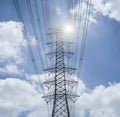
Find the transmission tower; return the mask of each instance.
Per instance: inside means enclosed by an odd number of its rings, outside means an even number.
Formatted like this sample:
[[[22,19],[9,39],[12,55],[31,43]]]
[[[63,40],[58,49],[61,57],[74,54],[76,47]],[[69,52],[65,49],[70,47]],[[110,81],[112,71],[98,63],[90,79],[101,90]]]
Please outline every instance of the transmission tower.
[[[70,41],[66,40],[66,36],[65,38],[64,33],[62,29],[63,28],[52,28],[54,29],[50,29],[48,34],[49,38],[49,42],[47,44],[49,48],[50,52],[46,54],[54,63],[55,64],[53,64],[44,70],[50,75],[48,76],[53,75],[48,80],[43,83],[44,85],[48,87],[49,91],[46,95],[43,96],[47,103],[52,102],[52,104],[51,117],[71,117],[70,106],[70,101],[75,102],[78,96],[74,93],[73,94],[72,90],[76,85],[78,82],[72,78],[70,78],[70,74],[71,75],[75,72],[76,68],[74,68],[66,64],[67,60],[68,62],[71,57],[72,57],[74,53],[70,52],[70,50],[68,49],[73,43]]]

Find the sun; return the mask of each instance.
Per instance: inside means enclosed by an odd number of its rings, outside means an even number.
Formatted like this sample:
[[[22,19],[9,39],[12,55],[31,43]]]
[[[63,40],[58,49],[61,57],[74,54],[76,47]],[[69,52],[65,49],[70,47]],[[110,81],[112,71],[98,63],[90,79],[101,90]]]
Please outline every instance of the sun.
[[[65,24],[63,30],[65,34],[72,34],[73,32],[73,25],[69,24]]]

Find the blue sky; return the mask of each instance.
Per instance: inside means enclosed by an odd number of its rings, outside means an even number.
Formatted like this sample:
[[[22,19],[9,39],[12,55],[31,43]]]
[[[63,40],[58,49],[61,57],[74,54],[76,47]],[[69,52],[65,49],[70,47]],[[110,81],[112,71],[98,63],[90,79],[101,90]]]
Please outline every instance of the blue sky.
[[[81,96],[76,105],[78,107],[75,111],[75,117],[80,117],[78,116],[87,117],[95,117],[99,112],[99,116],[106,117],[110,116],[113,117],[119,117],[120,115],[119,109],[120,97],[119,93],[120,87],[120,57],[119,53],[120,47],[120,7],[119,9],[120,1],[118,0],[93,0],[91,4],[92,4],[90,19],[89,27],[88,29],[85,50],[82,67],[81,75],[79,78],[79,83],[78,92]],[[22,13],[30,42],[35,59],[37,61],[38,75],[35,72],[32,63],[26,44],[24,40],[23,29],[23,24],[19,22],[19,21],[13,0],[0,0],[0,95],[3,95],[0,98],[0,117],[37,117],[38,114],[42,114],[43,116],[47,117],[46,106],[44,101],[40,98],[42,94],[38,94],[38,90],[42,91],[41,90],[38,85],[38,76],[43,80],[46,76],[44,74],[42,64],[40,60],[36,42],[35,37],[33,33],[30,19],[29,14],[26,3],[26,0],[19,0],[19,2]],[[60,21],[64,26],[64,22],[66,23],[66,5],[64,0],[59,1],[53,0],[49,2],[51,19],[52,23],[52,27],[56,26]],[[42,13],[42,7],[39,0],[38,5],[41,18],[41,28],[43,36],[41,42],[41,49],[40,51],[43,62],[45,68],[49,62],[45,62],[48,61],[45,56],[45,53],[49,51],[49,50],[45,44],[47,42],[47,38],[45,30],[45,20]],[[71,15],[75,15],[78,3],[74,3],[72,8],[71,6],[68,10],[71,14]],[[76,63],[78,64],[80,49],[81,44],[78,44],[78,50],[73,52],[77,52],[77,58],[72,59],[77,61]],[[34,15],[35,21],[37,21],[35,10],[34,1],[31,0],[31,3]],[[85,0],[83,0],[83,10],[86,4]],[[37,33],[39,29],[36,22],[35,24],[37,27]],[[72,60],[71,65],[76,66]],[[38,37],[41,38],[39,32]],[[115,95],[110,98],[113,93]],[[101,102],[97,103],[98,99]],[[102,109],[102,108],[104,108],[105,114]],[[25,102],[22,101],[25,100]]]
[[[119,57],[120,59],[119,52],[120,47],[119,45],[120,39],[119,41],[120,33],[120,23],[114,20],[115,19],[109,19],[108,17],[104,17],[100,16],[97,19],[98,23],[97,24],[93,24],[89,29],[87,38],[85,54],[83,68],[83,74],[82,78],[85,78],[85,80],[89,80],[90,81],[88,82],[92,84],[86,84],[91,85],[102,84],[107,85],[108,82],[119,82],[120,80],[119,78],[120,74],[119,70],[120,64]]]

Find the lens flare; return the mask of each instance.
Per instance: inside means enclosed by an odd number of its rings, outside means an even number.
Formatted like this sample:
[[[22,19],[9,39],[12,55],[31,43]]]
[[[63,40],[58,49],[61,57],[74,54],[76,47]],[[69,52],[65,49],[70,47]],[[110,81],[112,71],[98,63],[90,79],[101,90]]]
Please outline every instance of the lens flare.
[[[65,34],[72,34],[73,32],[73,26],[69,24],[67,24],[63,27],[65,28],[63,29]]]

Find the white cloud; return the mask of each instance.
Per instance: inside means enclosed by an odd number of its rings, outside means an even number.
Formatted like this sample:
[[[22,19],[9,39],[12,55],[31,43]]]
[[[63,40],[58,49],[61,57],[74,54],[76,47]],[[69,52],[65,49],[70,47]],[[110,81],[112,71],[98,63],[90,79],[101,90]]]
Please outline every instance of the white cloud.
[[[13,64],[6,64],[6,66],[5,67],[1,67],[0,70],[0,74],[19,74],[19,75],[25,72],[24,71],[24,70],[19,69],[17,65]]]
[[[38,113],[37,112],[39,109],[39,114],[43,114],[43,116],[47,113],[44,114],[43,112],[43,108],[46,113],[45,105],[45,103],[41,98],[42,95],[37,92],[32,85],[27,82],[23,80],[10,78],[8,78],[4,80],[0,80],[0,117],[16,117],[21,113],[23,113],[27,111],[29,115],[29,117],[31,117],[30,115],[34,113]],[[38,115],[34,116],[37,117],[37,116]]]
[[[93,7],[96,13],[100,13],[105,16],[107,16],[111,18],[113,18],[118,21],[120,21],[120,9],[119,4],[120,6],[120,0],[92,0]]]
[[[31,46],[36,46],[37,44],[37,39],[36,41],[35,37],[31,39],[31,44],[30,42]]]
[[[86,19],[86,14],[87,6],[86,2],[81,2],[81,3],[76,5],[74,8],[70,9],[70,13],[74,15],[75,13],[77,15],[77,19],[75,20],[78,20],[78,23],[80,19],[83,23],[80,24],[84,24],[84,20]],[[90,5],[90,14],[89,19],[86,20],[89,20],[90,23],[97,23],[96,19],[94,17],[95,13],[94,15],[91,11],[92,11],[91,8],[92,8]],[[88,12],[87,11],[87,13],[88,13]]]
[[[79,99],[77,103],[77,109],[75,110],[79,111],[79,113],[75,112],[80,116],[87,117],[110,117],[108,116],[113,117],[119,117],[120,115],[120,110],[119,112],[120,104],[120,92],[119,94],[120,87],[120,83],[116,84],[114,84],[107,87],[106,87],[102,85],[98,86],[93,90],[89,93],[84,92]]]
[[[46,73],[42,73],[44,74],[31,74],[33,75],[26,74],[26,78],[34,83],[42,83],[51,77]]]
[[[91,16],[90,14],[89,20],[90,22],[95,23],[97,22],[96,17],[97,15],[102,14],[104,16],[108,16],[110,18],[116,19],[115,20],[120,22],[120,9],[119,4],[120,6],[120,0],[91,0],[91,5],[92,3],[91,10]],[[82,17],[84,17],[85,11],[87,7],[86,0],[84,0],[82,3],[82,7],[81,9],[80,4],[78,4],[74,7],[76,8],[74,8],[69,11],[73,14],[77,14],[76,13],[80,14],[79,12],[83,13],[82,14]]]
[[[36,117],[39,115],[46,117],[48,116],[46,104],[41,98],[42,94],[38,94],[38,93],[34,87],[28,82],[23,80],[10,78],[8,78],[4,80],[0,80],[0,117],[8,117],[13,116],[11,117],[16,117],[22,113],[27,112],[27,113],[26,117]],[[76,101],[76,106],[75,117],[81,117],[79,116],[86,117],[110,117],[119,117],[120,115],[120,110],[119,112],[120,104],[120,92],[119,94],[120,88],[120,83],[112,84],[111,84],[107,87],[106,87],[102,85],[95,87],[93,90],[89,91],[88,90],[85,86],[85,85],[81,80],[79,86],[81,89],[78,90],[79,94],[80,92],[80,96],[77,102]]]
[[[7,22],[0,22],[0,62],[4,62],[4,61],[12,59],[13,60],[17,63],[21,63],[22,59],[23,60],[22,58],[21,47],[24,46],[24,38],[22,30],[23,30],[23,24],[19,22],[9,21]]]
[[[19,22],[12,21],[8,21],[6,22],[0,22],[0,65],[1,63],[0,69],[0,73],[3,74],[12,75],[16,74],[19,75],[23,75],[24,71],[24,67],[23,69],[22,66],[27,64],[24,63],[28,62],[26,60],[26,56],[29,54],[26,54],[27,50],[26,46],[26,42],[24,38],[25,38],[23,32],[23,23]]]

